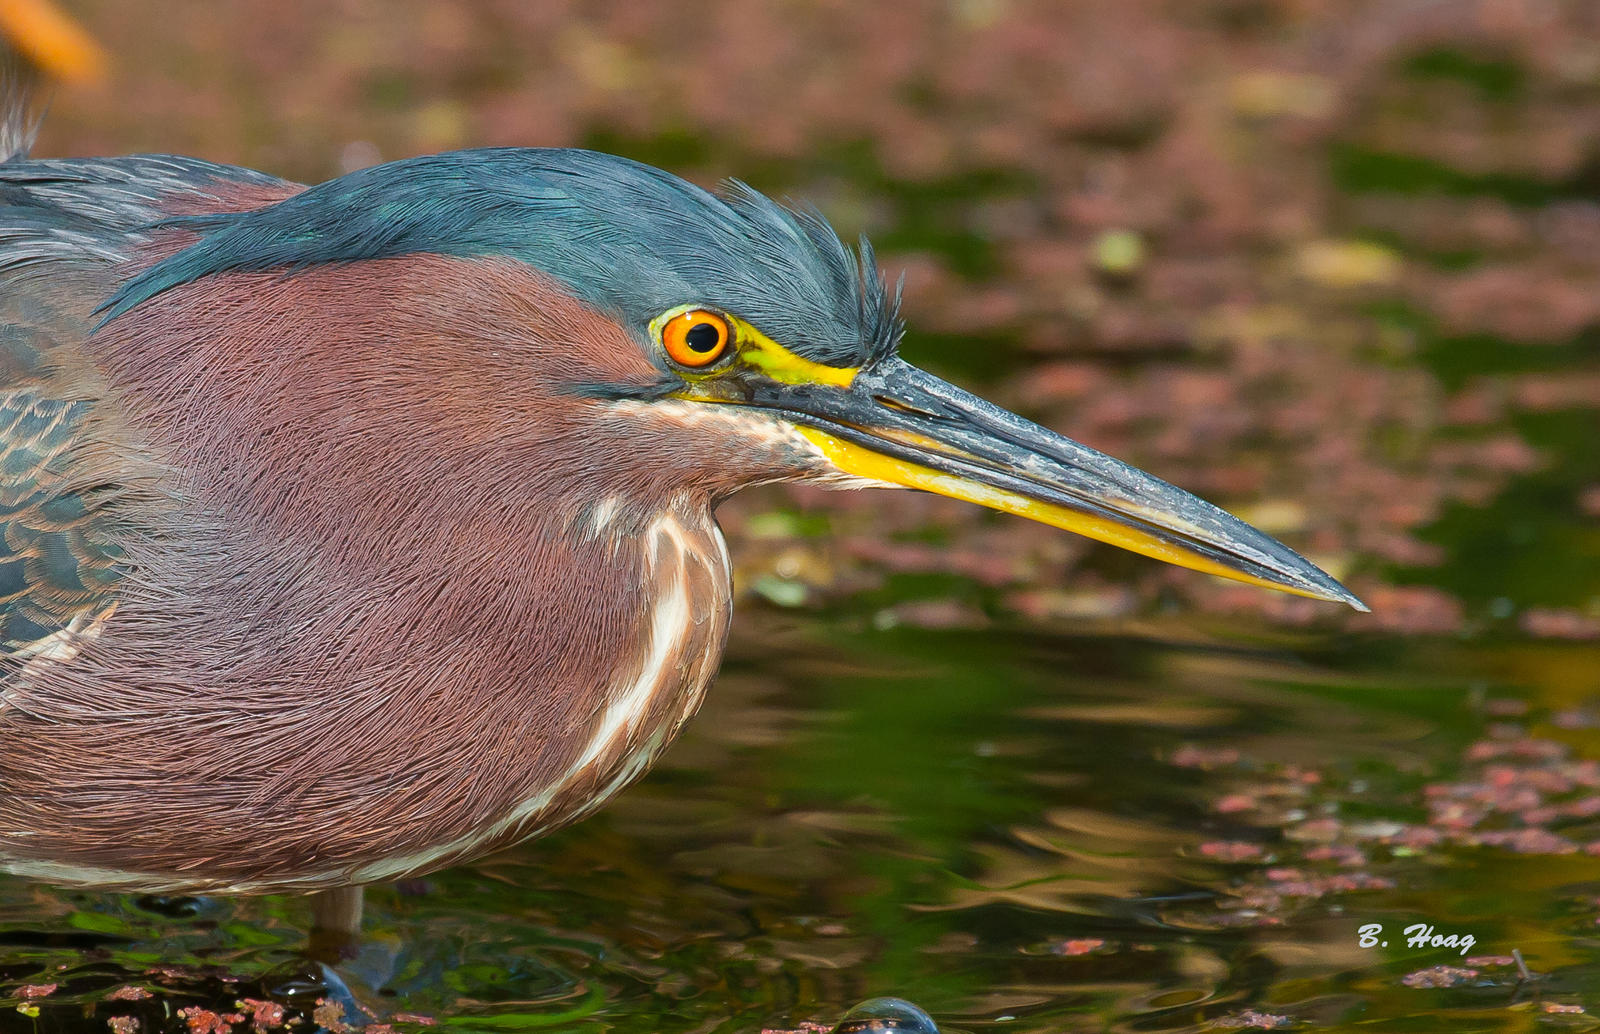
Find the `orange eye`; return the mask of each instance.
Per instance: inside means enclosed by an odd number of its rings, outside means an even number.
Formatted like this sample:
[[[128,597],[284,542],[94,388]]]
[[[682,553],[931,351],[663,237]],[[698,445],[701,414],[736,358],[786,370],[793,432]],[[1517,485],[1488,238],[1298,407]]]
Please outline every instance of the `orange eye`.
[[[664,325],[661,332],[663,345],[669,357],[678,364],[693,368],[705,367],[719,359],[726,351],[731,339],[731,328],[724,317],[706,310],[690,310],[675,317]]]

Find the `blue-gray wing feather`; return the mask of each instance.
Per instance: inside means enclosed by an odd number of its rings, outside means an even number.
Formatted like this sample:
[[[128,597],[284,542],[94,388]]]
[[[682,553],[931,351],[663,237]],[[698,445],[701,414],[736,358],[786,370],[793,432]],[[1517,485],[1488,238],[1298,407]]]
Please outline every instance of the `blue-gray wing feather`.
[[[115,407],[83,346],[99,319],[91,314],[116,290],[142,247],[157,233],[175,197],[192,204],[229,185],[281,182],[247,170],[165,155],[110,159],[0,161],[0,657],[28,659],[69,633],[88,629],[114,609],[126,571],[124,543],[138,531],[118,509],[125,495],[117,441],[107,441]]]

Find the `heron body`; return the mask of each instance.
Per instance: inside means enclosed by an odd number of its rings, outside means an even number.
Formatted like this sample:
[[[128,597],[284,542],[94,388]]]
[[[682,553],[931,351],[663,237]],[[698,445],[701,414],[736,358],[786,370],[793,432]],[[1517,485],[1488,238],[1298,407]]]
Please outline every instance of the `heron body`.
[[[902,362],[896,309],[866,250],[848,250],[816,213],[788,210],[742,187],[715,196],[651,167],[587,151],[492,149],[393,162],[308,188],[238,168],[173,157],[0,161],[0,867],[54,882],[162,892],[265,892],[358,885],[437,869],[577,820],[643,773],[696,710],[717,667],[730,622],[730,563],[712,509],[739,487],[776,481],[902,485],[959,496],[1214,573],[1356,605],[1355,597],[1287,548],[1168,484],[995,408]]]

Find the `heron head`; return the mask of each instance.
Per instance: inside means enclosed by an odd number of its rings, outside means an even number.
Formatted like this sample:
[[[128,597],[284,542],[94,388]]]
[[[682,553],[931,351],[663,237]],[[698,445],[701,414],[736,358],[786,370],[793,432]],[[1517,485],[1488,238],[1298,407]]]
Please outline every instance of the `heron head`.
[[[103,310],[112,320],[177,287],[228,273],[274,271],[291,279],[306,270],[420,256],[453,262],[466,286],[423,305],[395,299],[413,321],[433,311],[453,342],[452,368],[492,370],[501,391],[536,398],[542,416],[578,430],[566,461],[604,483],[680,484],[715,499],[746,485],[781,480],[901,486],[935,492],[1053,525],[1178,565],[1279,590],[1365,608],[1334,579],[1276,540],[1177,487],[995,406],[905,362],[899,355],[901,320],[866,243],[849,249],[815,210],[784,207],[741,185],[714,195],[650,166],[584,150],[492,149],[410,159],[356,172],[253,211],[179,218],[194,242],[129,279]],[[482,297],[473,299],[473,269],[482,271]]]

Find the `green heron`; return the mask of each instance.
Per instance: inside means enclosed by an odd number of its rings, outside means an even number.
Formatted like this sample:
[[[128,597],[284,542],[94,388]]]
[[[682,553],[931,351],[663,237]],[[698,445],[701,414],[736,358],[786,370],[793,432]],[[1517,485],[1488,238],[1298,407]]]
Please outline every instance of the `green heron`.
[[[256,893],[357,888],[454,864],[579,820],[644,773],[694,713],[718,666],[730,620],[730,567],[713,507],[742,487],[781,481],[921,488],[1031,518],[1190,568],[1360,608],[1351,592],[1281,543],[1169,484],[985,402],[901,360],[897,292],[888,291],[866,242],[849,249],[814,209],[782,206],[739,184],[714,195],[654,167],[582,149],[481,149],[395,161],[306,187],[244,169],[170,155],[39,161],[17,152],[0,161],[0,546],[0,867],[47,882],[158,893]],[[360,891],[326,899],[325,923],[352,923]],[[6,140],[25,139],[14,101]]]

